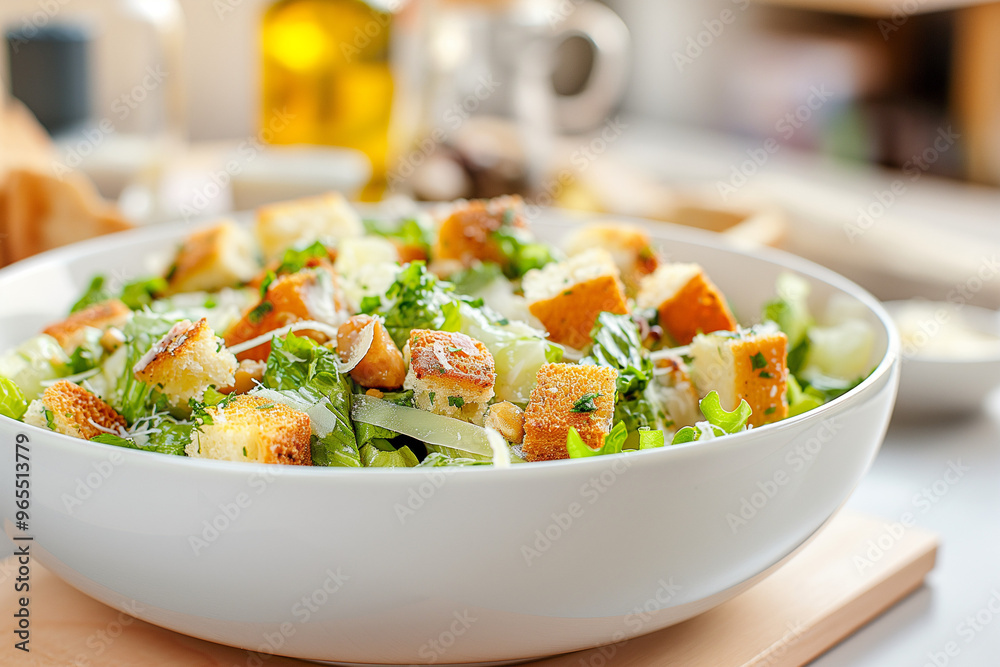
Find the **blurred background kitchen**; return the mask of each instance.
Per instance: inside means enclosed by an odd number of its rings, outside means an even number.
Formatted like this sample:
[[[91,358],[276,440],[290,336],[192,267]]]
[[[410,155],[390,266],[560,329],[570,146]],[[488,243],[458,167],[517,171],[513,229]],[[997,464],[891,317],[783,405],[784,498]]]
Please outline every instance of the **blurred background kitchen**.
[[[883,298],[945,298],[1000,247],[1000,3],[953,0],[717,0],[667,3],[648,0],[322,0],[3,0],[0,16],[6,43],[0,68],[3,94],[26,105],[53,139],[49,143],[19,105],[7,103],[0,131],[0,220],[0,259],[7,261],[97,231],[178,219],[201,219],[285,198],[336,189],[363,201],[405,197],[431,201],[518,193],[537,204],[638,216],[716,230],[752,243],[780,246],[844,272]],[[1000,307],[1000,279],[979,286],[968,302]],[[47,220],[61,211],[99,220],[67,233]]]

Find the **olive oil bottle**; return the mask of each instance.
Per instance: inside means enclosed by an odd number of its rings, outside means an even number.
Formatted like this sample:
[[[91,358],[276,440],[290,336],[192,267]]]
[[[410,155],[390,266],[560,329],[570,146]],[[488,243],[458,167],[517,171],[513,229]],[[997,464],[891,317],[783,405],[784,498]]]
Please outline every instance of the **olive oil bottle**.
[[[389,147],[389,130],[394,87],[390,63],[390,49],[393,14],[386,9],[358,0],[278,0],[266,10],[262,26],[262,127],[271,130],[264,134],[272,144],[306,143],[354,148],[366,154],[372,163],[373,176],[363,195],[364,200],[378,199],[384,189]]]

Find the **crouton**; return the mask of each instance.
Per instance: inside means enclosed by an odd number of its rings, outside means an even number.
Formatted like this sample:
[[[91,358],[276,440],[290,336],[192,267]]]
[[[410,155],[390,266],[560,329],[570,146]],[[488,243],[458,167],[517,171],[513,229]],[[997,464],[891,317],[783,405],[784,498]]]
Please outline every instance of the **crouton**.
[[[521,214],[522,200],[515,196],[504,196],[489,200],[476,200],[458,203],[440,224],[436,241],[431,253],[435,260],[454,260],[464,267],[469,267],[478,261],[498,263],[505,268],[509,261],[494,234],[504,226],[525,229],[526,224]]]
[[[66,353],[71,354],[79,347],[87,342],[87,329],[95,329],[99,331],[104,331],[112,327],[122,328],[128,320],[131,314],[130,309],[117,299],[112,299],[104,302],[93,304],[71,315],[61,322],[50,325],[43,330],[44,333],[55,338]]]
[[[569,236],[566,246],[567,252],[570,256],[577,255],[592,248],[603,248],[610,253],[619,270],[627,292],[632,295],[637,293],[641,279],[654,272],[660,263],[652,246],[648,233],[640,227],[624,223],[603,223],[601,224],[589,224],[577,230]]]
[[[310,243],[317,240],[334,245],[341,239],[363,236],[364,230],[360,217],[340,193],[333,192],[327,194],[268,205],[257,209],[255,233],[266,260],[279,259],[286,250],[300,243]]]
[[[611,256],[603,249],[593,248],[561,262],[550,264],[541,269],[531,270],[525,275],[522,286],[531,312],[545,327],[552,341],[577,349],[585,349],[591,342],[591,332],[599,314],[604,311],[619,314],[628,314],[625,292],[618,276],[618,270]]]
[[[65,380],[61,380],[46,388],[40,398],[31,403],[24,418],[25,423],[48,429],[73,437],[89,440],[103,433],[122,433],[128,425],[125,418],[97,396],[80,386]]]
[[[490,405],[485,417],[484,426],[496,430],[509,442],[520,444],[524,437],[524,424],[525,418],[524,413],[518,406],[506,401]]]
[[[269,286],[260,302],[246,311],[224,334],[226,346],[230,346],[250,340],[274,330],[299,321],[314,321],[336,327],[349,317],[346,299],[337,278],[328,263],[315,268],[308,268],[293,274],[279,276]],[[270,353],[270,342],[266,341],[253,348],[239,353],[236,359],[265,361]],[[330,339],[325,333],[311,330],[300,330],[295,335],[308,336],[321,343]]]
[[[187,455],[194,458],[292,465],[311,465],[311,421],[306,413],[272,401],[262,396],[240,394],[221,405],[207,408],[210,420],[193,433],[191,441],[185,448]]]
[[[402,354],[381,322],[368,315],[357,315],[352,317],[339,327],[337,337],[337,351],[342,362],[347,362],[355,353],[354,347],[361,342],[360,332],[373,323],[372,341],[370,346],[362,359],[349,373],[352,379],[362,387],[392,390],[400,388],[405,380],[407,371]]]
[[[178,252],[167,274],[167,293],[172,294],[197,291],[216,291],[226,287],[232,287],[252,279],[258,269],[251,236],[233,221],[225,220],[209,228],[198,230],[186,238]]]
[[[205,318],[195,323],[188,320],[180,321],[135,364],[133,371],[135,378],[158,389],[167,399],[170,405],[176,407],[187,405],[190,399],[201,400],[206,389],[212,386],[219,388],[231,386],[235,381],[235,374],[238,365],[235,356],[227,350],[223,342],[208,325]]]
[[[775,328],[761,328],[754,330],[742,330],[735,333],[719,333],[696,336],[691,345],[690,354],[692,358],[691,376],[701,398],[714,389],[719,394],[721,406],[730,411],[735,409],[744,398],[753,410],[749,424],[756,426],[786,418],[788,411],[786,394],[787,368],[787,336]]]
[[[661,266],[652,274],[642,279],[636,301],[638,308],[654,308],[658,311],[659,323],[663,330],[679,345],[688,345],[697,334],[718,331],[735,331],[737,323],[720,290],[712,283],[699,265],[675,263]]]
[[[669,419],[669,426],[674,429],[679,429],[685,426],[692,426],[703,419],[699,406],[699,395],[685,365],[681,359],[672,357],[661,357],[655,361],[654,375],[656,379],[656,394],[660,399]]]
[[[413,329],[408,344],[410,360],[409,369],[404,382],[404,388],[413,390],[415,403],[418,408],[439,414],[481,424],[489,400],[493,397],[496,378],[494,360],[491,354],[483,343],[464,334],[440,331]]]
[[[610,432],[614,412],[617,372],[608,366],[561,364],[543,364],[536,376],[537,383],[531,394],[525,414],[523,452],[527,461],[551,460],[568,458],[566,443],[569,427],[574,427],[587,445],[595,449],[603,446],[605,436]]]

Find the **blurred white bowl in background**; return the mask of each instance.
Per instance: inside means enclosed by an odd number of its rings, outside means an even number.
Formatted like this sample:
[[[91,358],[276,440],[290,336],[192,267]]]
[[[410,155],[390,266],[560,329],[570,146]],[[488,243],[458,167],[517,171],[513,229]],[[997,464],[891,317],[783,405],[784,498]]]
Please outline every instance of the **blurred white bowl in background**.
[[[355,199],[371,176],[371,164],[364,154],[353,149],[334,147],[298,145],[294,146],[268,146],[264,148],[249,146],[244,149],[256,151],[251,159],[237,149],[230,157],[242,166],[232,177],[231,184],[233,207],[236,211],[249,210],[265,204],[334,191],[342,192],[348,199]]]
[[[889,301],[884,304],[900,330],[902,359],[901,378],[896,412],[905,416],[939,416],[949,414],[957,415],[979,410],[988,394],[1000,384],[1000,312],[960,303],[915,300]]]

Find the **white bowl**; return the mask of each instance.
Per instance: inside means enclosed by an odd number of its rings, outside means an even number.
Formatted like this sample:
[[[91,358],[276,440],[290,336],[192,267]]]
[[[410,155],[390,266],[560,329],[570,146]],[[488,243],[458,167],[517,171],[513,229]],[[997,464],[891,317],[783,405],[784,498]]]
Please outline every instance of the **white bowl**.
[[[760,580],[810,539],[845,501],[874,458],[890,418],[898,377],[898,339],[887,314],[866,291],[827,270],[778,251],[739,252],[707,233],[650,226],[671,257],[702,263],[746,320],[754,319],[782,271],[794,270],[810,281],[816,308],[836,293],[860,301],[876,334],[877,368],[860,386],[815,411],[733,437],[630,454],[514,466],[510,469],[328,469],[235,464],[173,457],[84,442],[0,418],[3,488],[14,478],[14,443],[20,433],[30,442],[32,555],[85,594],[154,624],[211,641],[301,658],[362,663],[454,663],[527,659],[606,644],[677,623],[717,605]],[[94,271],[140,273],[143,255],[173,243],[191,228],[176,225],[120,234],[55,251],[0,271],[0,346],[10,346],[62,314]],[[17,536],[13,492],[0,497],[5,533]],[[550,214],[535,229],[552,240],[563,236],[567,225]]]
[[[935,417],[966,414],[980,409],[988,395],[1000,385],[1000,312],[960,303],[905,300],[888,302],[883,305],[895,319],[906,316],[916,328],[912,339],[901,344],[901,377],[896,412],[907,417]],[[993,337],[996,341],[973,344],[952,343],[946,347],[939,344],[946,335],[945,328],[956,325]]]

